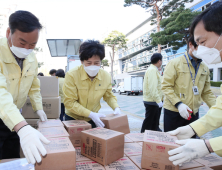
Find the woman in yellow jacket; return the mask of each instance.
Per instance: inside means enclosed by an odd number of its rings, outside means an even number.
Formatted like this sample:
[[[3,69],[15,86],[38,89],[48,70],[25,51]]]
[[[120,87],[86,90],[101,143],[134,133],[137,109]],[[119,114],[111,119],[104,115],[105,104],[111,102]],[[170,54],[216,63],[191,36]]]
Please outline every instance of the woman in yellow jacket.
[[[65,73],[63,69],[58,69],[56,72],[55,77],[56,75],[59,79],[59,95],[61,98],[61,107],[60,120],[63,121],[63,118],[65,114],[64,98],[63,96],[64,96],[63,94],[63,90],[62,90],[65,78]]]
[[[120,114],[120,110],[116,98],[112,92],[111,77],[109,73],[101,69],[101,62],[105,56],[105,50],[104,46],[97,41],[90,40],[83,43],[80,47],[79,51],[79,55],[82,65],[75,68],[66,73],[65,80],[63,87],[64,100],[65,110],[65,120],[84,120],[89,122],[92,126],[92,128],[96,127],[104,127],[103,123],[100,119],[100,117],[105,117],[105,114],[97,113],[101,107],[100,101],[102,97],[106,101],[109,106],[114,110],[114,114]]]
[[[173,131],[169,132],[172,135],[176,135],[180,139],[185,139],[176,141],[177,144],[181,144],[182,146],[176,149],[169,151],[169,155],[171,155],[170,160],[173,161],[173,164],[178,165],[184,162],[199,158],[204,156],[212,152],[214,152],[218,155],[222,157],[222,136],[214,138],[208,140],[196,139],[188,139],[195,134],[201,136],[208,132],[218,128],[222,126],[222,96],[219,96],[216,101],[216,105],[210,108],[207,114],[203,117],[187,126],[181,127]],[[196,17],[191,26],[190,32],[194,35],[195,40],[198,46],[197,57],[201,58],[208,64],[212,64],[221,63],[222,57],[222,2],[216,2]]]

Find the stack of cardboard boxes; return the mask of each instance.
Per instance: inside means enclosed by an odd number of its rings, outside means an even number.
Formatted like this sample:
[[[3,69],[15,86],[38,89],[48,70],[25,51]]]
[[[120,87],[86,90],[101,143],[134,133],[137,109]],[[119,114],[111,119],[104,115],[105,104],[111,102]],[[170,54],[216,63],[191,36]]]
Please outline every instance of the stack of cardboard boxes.
[[[70,136],[70,139],[74,147],[80,147],[81,145],[81,132],[85,130],[91,129],[92,128],[91,124],[90,124],[87,122],[83,120],[71,120],[67,121],[63,121],[63,123]]]
[[[39,76],[40,84],[40,92],[42,96],[42,99],[43,109],[46,114],[48,119],[55,119],[59,118],[61,111],[61,100],[59,96],[59,84],[58,77],[53,76],[49,77],[45,76]],[[22,114],[23,116],[26,120],[32,127],[37,128],[37,122],[39,119],[39,117],[35,111],[34,113],[31,103],[30,98],[28,97],[26,102],[22,109]]]
[[[121,116],[113,116],[113,115],[103,120],[107,128],[97,128],[91,129],[91,125],[87,122],[82,120],[73,120],[60,122],[60,120],[50,120],[46,122],[38,122],[38,130],[47,138],[52,142],[48,145],[44,145],[47,151],[47,155],[43,158],[41,163],[35,165],[35,170],[41,170],[45,169],[50,170],[70,169],[85,170],[143,170],[217,170],[222,170],[222,159],[213,155],[207,155],[206,157],[189,162],[183,164],[181,167],[173,165],[169,158],[168,151],[180,147],[175,142],[177,138],[166,133],[146,130],[145,133],[136,133],[128,134],[128,121],[125,117],[125,115]],[[115,130],[110,130],[117,127],[113,125],[121,119],[120,123],[121,123],[125,126],[121,131],[121,127]]]
[[[175,143],[176,138],[165,133],[152,131],[147,131],[143,134],[144,138],[143,147],[139,145],[141,136],[139,133],[137,138],[135,134],[130,135],[134,137],[130,137],[136,141],[132,140],[122,133],[104,128],[99,128],[84,130],[81,133],[81,147],[74,148],[71,142],[67,136],[69,136],[65,130],[60,120],[52,120],[47,122],[39,122],[39,131],[43,133],[52,142],[48,145],[44,145],[47,151],[47,156],[43,158],[41,163],[35,165],[35,170],[41,170],[45,169],[50,170],[64,169],[81,170],[147,170],[145,169],[152,170],[222,170],[222,158],[210,154],[202,158],[194,160],[190,162],[184,163],[181,167],[173,165],[169,160],[168,151],[178,147]],[[88,125],[84,123],[79,123],[81,124],[73,126],[76,128],[82,128],[83,124]],[[70,134],[72,129],[66,127],[68,132]]]
[[[69,138],[69,135],[60,120],[50,120],[46,122],[39,122],[38,125],[38,131],[39,131],[51,142],[47,145],[43,144],[46,149],[47,153],[47,155],[46,156],[42,158],[42,162],[40,163],[36,163],[35,166],[35,170],[49,170],[72,169],[76,169],[76,152]]]

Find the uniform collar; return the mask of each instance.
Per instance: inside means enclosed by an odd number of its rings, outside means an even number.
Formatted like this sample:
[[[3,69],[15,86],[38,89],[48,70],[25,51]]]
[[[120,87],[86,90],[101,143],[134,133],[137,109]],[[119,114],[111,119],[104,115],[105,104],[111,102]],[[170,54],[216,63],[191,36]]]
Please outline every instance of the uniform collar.
[[[3,50],[5,50],[6,54],[5,52],[6,56],[3,56],[2,60],[6,63],[17,63],[13,54],[10,49],[8,45],[7,38],[2,38],[1,43]],[[29,62],[33,62],[34,60],[34,58],[32,54],[33,52],[23,60],[25,61],[27,60]]]
[[[191,64],[191,60],[190,60],[187,52],[185,52],[183,56],[183,61],[186,65],[187,63],[187,61]],[[186,57],[186,58],[184,57],[185,55]],[[187,58],[188,60],[185,59]]]
[[[155,65],[151,64],[150,66],[157,69],[158,71],[158,69]]]
[[[90,78],[89,77],[84,68],[82,64],[80,67],[81,73],[81,80],[85,80]],[[100,69],[96,77],[94,78],[101,80],[101,71]]]

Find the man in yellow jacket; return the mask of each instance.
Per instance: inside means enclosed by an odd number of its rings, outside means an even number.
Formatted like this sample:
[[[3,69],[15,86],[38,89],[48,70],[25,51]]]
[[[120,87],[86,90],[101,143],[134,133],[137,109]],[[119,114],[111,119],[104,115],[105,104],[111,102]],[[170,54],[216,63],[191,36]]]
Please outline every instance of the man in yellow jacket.
[[[159,120],[162,106],[163,106],[162,100],[161,83],[161,76],[159,71],[158,70],[159,66],[160,68],[162,64],[162,55],[159,53],[154,53],[151,58],[151,64],[147,70],[145,74],[143,86],[143,99],[146,111],[145,116],[145,118],[142,125],[141,132],[142,133],[146,130],[150,130],[159,131]]]
[[[17,11],[11,15],[9,19],[9,27],[6,33],[6,38],[0,39],[0,159],[20,158],[20,143],[24,154],[28,162],[34,164],[36,161],[41,162],[41,155],[46,156],[46,151],[42,143],[48,144],[49,142],[40,132],[30,126],[21,115],[20,110],[26,102],[27,96],[29,96],[34,110],[38,114],[42,121],[48,120],[47,119],[46,115],[42,109],[42,98],[40,92],[40,83],[37,77],[38,71],[38,63],[34,53],[32,52],[38,40],[39,32],[42,27],[37,18],[29,12],[25,11]]]
[[[199,139],[189,139],[195,134],[201,136],[208,132],[218,128],[222,126],[222,96],[219,96],[216,101],[216,105],[210,108],[207,114],[203,117],[187,126],[181,127],[173,131],[169,132],[172,135],[176,135],[180,139],[185,139],[176,141],[177,144],[184,145],[174,150],[169,151],[169,155],[171,155],[170,160],[173,161],[173,164],[178,165],[184,162],[199,158],[204,156],[212,152],[214,152],[218,155],[222,157],[222,136],[215,138],[207,140]],[[222,2],[216,2],[208,8],[195,18],[191,26],[190,31],[194,36],[196,42],[198,46],[197,54],[196,55],[204,60],[208,64],[212,64],[221,63],[222,57],[222,24]]]
[[[202,99],[210,108],[216,103],[216,99],[210,88],[210,81],[209,70],[206,64],[203,63],[202,60],[197,58],[196,53],[197,46],[194,40],[193,35],[189,39],[189,51],[183,55],[177,58],[172,60],[167,64],[164,74],[162,84],[162,90],[165,96],[164,105],[164,131],[166,132],[174,130],[181,126],[185,126],[193,122],[199,118],[199,108],[202,103]]]
[[[90,40],[85,42],[80,46],[79,53],[80,58],[82,65],[73,69],[66,73],[64,85],[63,84],[64,103],[66,112],[65,116],[65,120],[85,120],[89,122],[92,126],[92,128],[99,127],[104,127],[103,122],[99,119],[106,116],[104,114],[96,113],[101,109],[100,101],[102,97],[114,111],[114,114],[120,114],[120,110],[116,98],[112,92],[111,77],[108,73],[101,68],[101,62],[105,56],[105,51],[104,46],[97,41]]]

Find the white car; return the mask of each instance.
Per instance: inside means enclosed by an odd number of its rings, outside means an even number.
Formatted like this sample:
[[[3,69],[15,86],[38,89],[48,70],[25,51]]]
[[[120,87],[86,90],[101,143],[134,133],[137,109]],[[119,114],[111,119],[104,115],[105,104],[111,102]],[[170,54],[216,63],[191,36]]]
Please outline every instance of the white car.
[[[113,88],[112,86],[112,92],[114,93],[118,92],[117,87],[118,86],[114,86]]]

